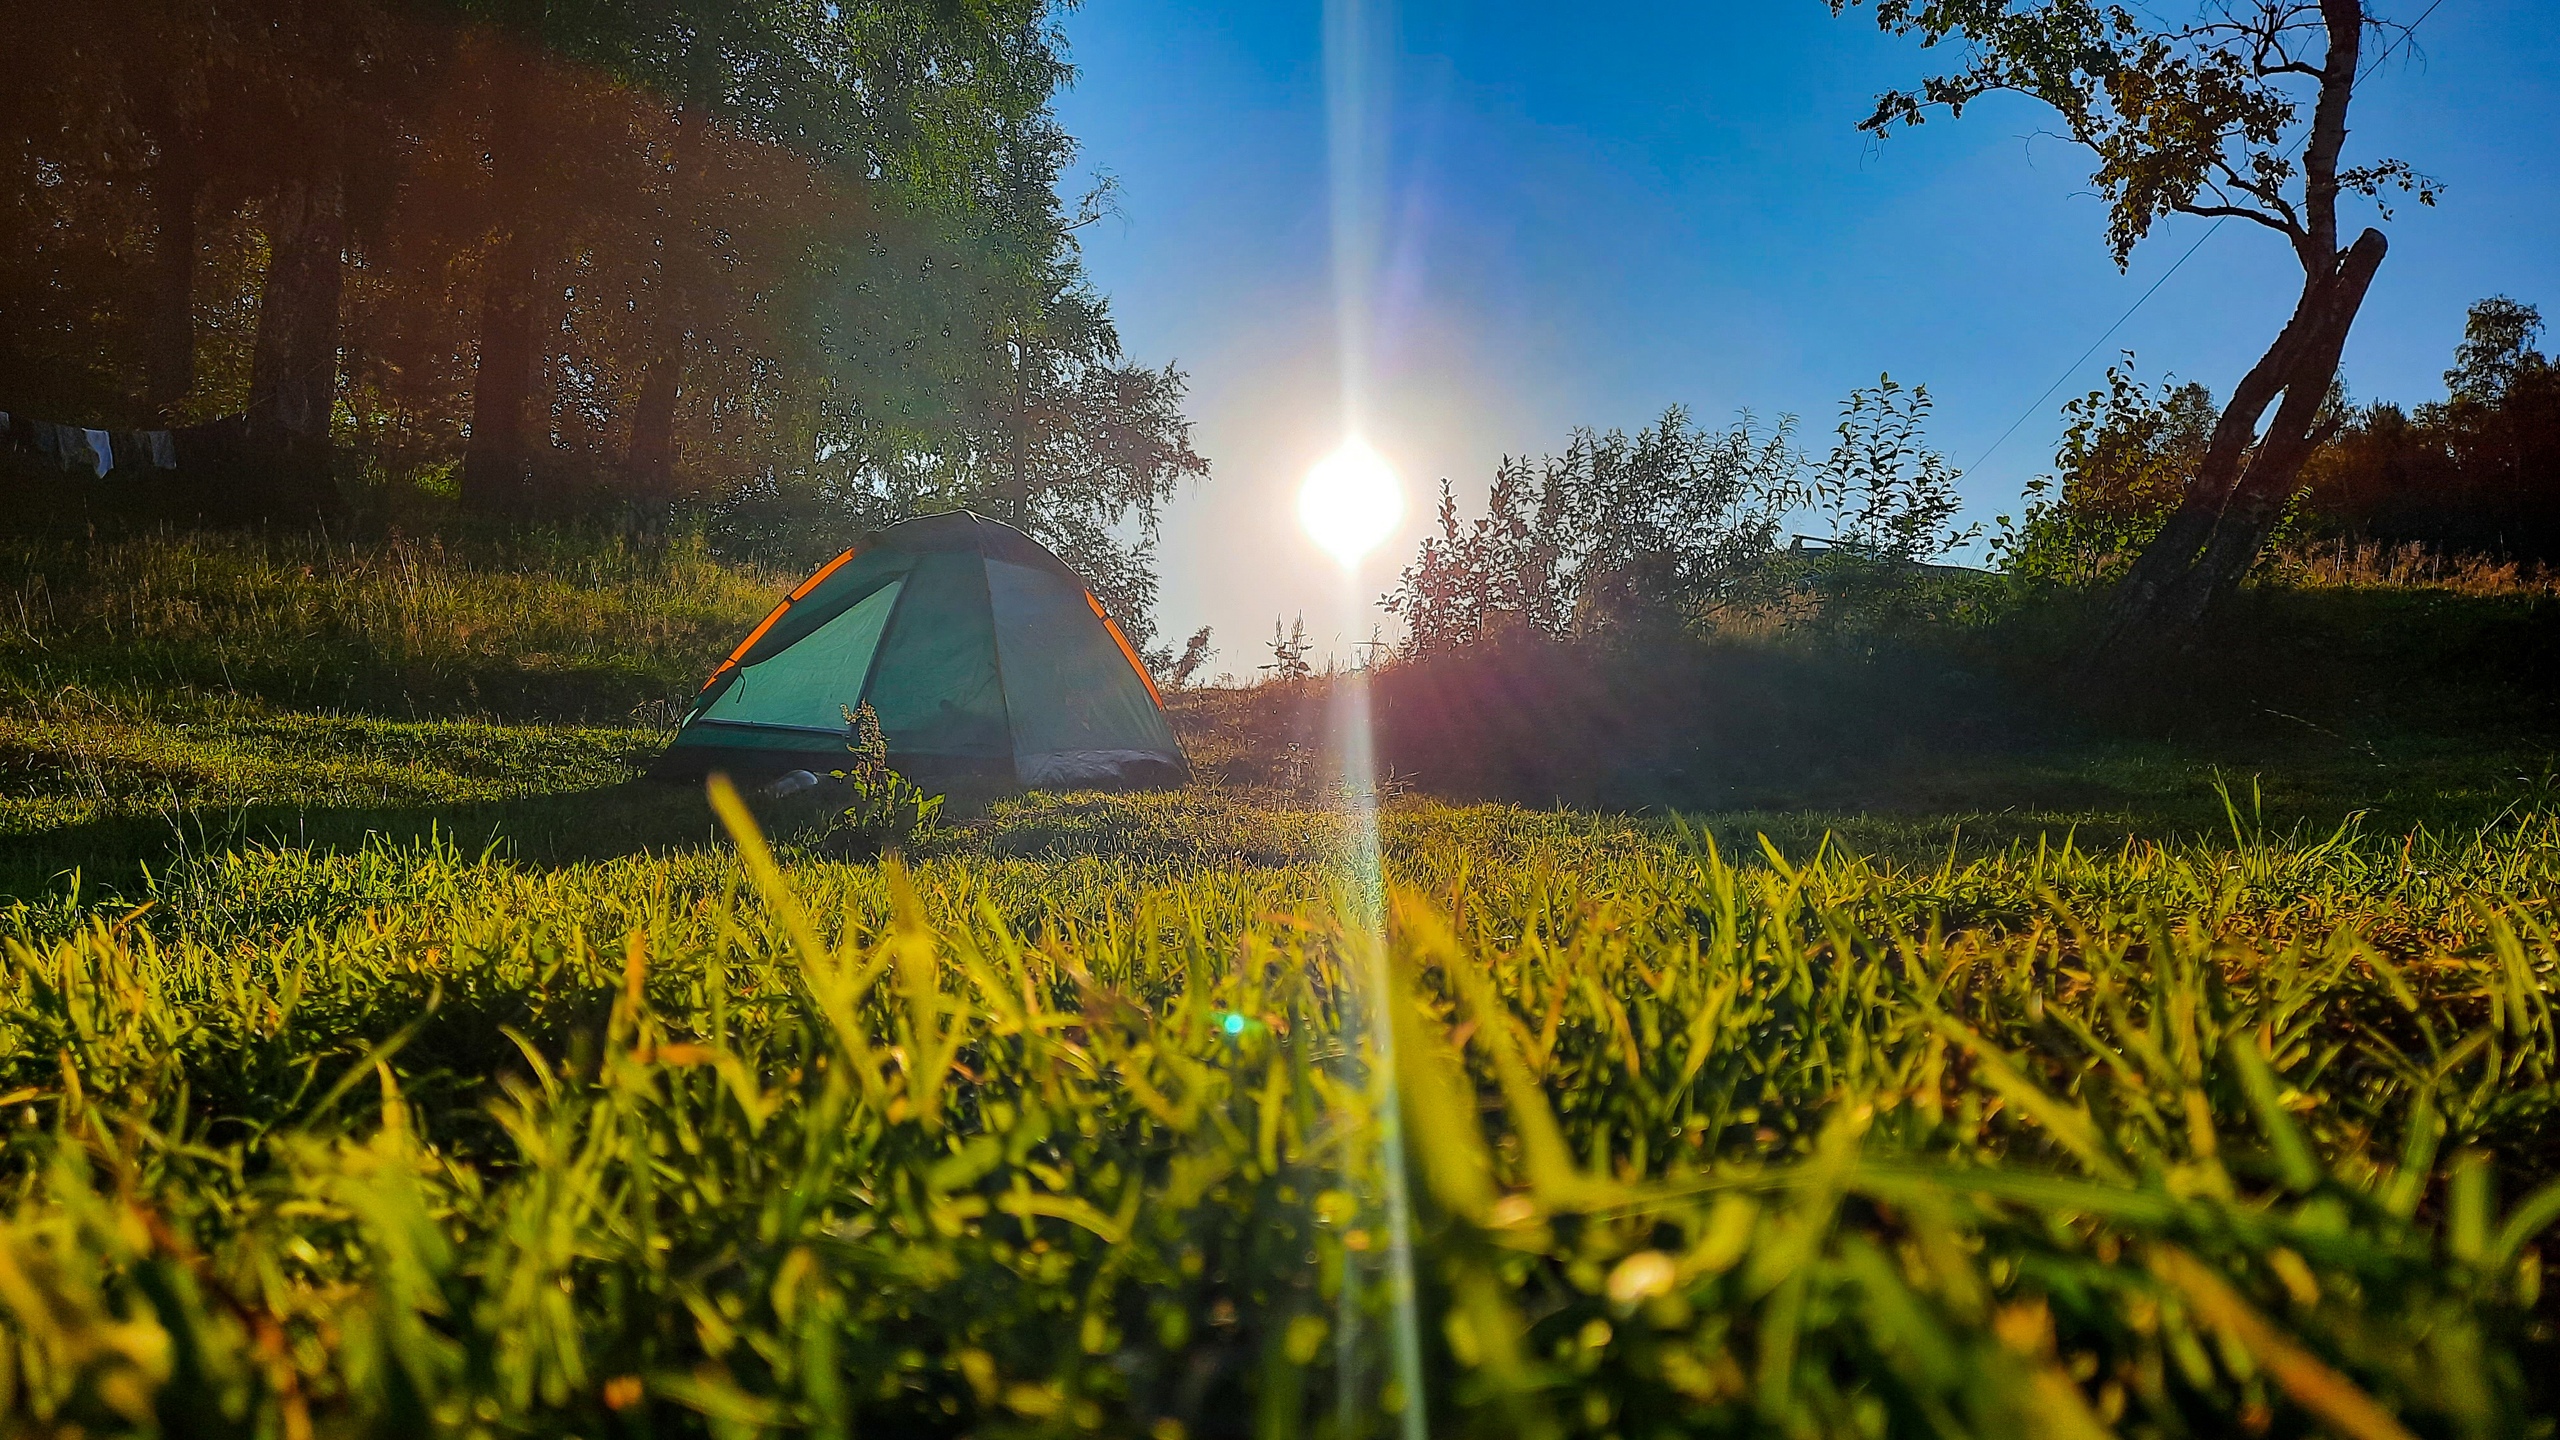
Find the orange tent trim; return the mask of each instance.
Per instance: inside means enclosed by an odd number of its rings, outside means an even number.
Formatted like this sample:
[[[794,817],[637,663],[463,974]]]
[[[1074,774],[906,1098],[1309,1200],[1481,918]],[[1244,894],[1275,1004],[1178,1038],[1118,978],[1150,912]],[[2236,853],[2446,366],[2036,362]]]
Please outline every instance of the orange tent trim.
[[[789,593],[738,645],[705,682],[702,688],[706,690],[723,675],[740,664],[743,658],[797,602],[803,599],[834,572],[855,557],[857,550],[849,548],[820,568]]]
[[[1125,658],[1140,677],[1148,692],[1160,710],[1164,707],[1163,697],[1148,670],[1124,634],[1090,590],[1085,597],[1094,614],[1100,618]]]

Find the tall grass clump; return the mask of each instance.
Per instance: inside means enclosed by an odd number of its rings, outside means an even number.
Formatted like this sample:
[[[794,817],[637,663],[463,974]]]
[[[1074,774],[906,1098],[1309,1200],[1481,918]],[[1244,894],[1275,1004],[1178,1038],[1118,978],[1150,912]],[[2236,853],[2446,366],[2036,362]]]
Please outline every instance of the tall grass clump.
[[[306,533],[161,532],[100,539],[32,536],[0,539],[0,671],[19,700],[45,703],[68,688],[117,696],[242,696],[284,707],[350,709],[405,716],[459,711],[507,717],[622,718],[637,704],[687,691],[722,650],[771,603],[788,579],[719,560],[693,535],[643,547],[621,536],[539,532],[458,542],[400,539],[348,542]]]
[[[2304,588],[2363,588],[2430,589],[2468,596],[2552,596],[2560,587],[2548,564],[2485,555],[2443,551],[2412,542],[2387,545],[2372,540],[2331,539],[2303,541],[2286,547],[2270,558],[2270,575]]]
[[[737,850],[527,870],[430,848],[395,859],[254,851],[133,905],[20,910],[0,963],[0,1415],[46,1433],[1386,1435],[1419,1406],[1433,1434],[2518,1436],[2549,1432],[2555,1343],[2540,1251],[2560,1200],[2551,1184],[2555,947],[2540,915],[2560,873],[2560,827],[2528,815],[2464,836],[2271,838],[2090,853],[2054,844],[1912,869],[1839,851],[1736,850],[1702,833],[1417,805],[1387,816],[1386,990],[1336,905],[1330,853],[1266,862],[947,852],[902,869],[779,858],[731,800]],[[1425,1365],[1416,1395],[1383,1362],[1389,1306],[1378,1058],[1391,1034],[1419,1194],[1414,1260]],[[308,904],[326,870],[344,903]]]

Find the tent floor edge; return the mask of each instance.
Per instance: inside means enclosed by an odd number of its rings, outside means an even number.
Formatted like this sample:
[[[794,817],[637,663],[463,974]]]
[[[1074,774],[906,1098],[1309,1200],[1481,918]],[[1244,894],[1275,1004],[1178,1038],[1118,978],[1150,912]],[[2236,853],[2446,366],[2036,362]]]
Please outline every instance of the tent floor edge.
[[[1070,752],[1025,758],[889,755],[890,767],[923,789],[938,793],[1009,794],[1040,790],[1136,791],[1178,788],[1194,778],[1190,766],[1180,758],[1153,751]],[[842,749],[759,749],[679,745],[666,750],[645,770],[643,778],[662,783],[698,783],[717,771],[744,784],[768,779],[799,769],[822,775],[844,767],[848,757]]]

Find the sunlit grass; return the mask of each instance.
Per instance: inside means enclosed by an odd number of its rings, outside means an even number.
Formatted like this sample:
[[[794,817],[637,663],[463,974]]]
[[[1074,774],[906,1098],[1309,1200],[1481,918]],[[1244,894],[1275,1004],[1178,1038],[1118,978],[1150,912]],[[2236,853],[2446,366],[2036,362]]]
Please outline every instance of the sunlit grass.
[[[163,715],[133,720],[94,710],[66,713],[67,708],[38,716],[0,716],[0,771],[17,781],[0,801],[0,833],[41,831],[97,820],[193,809],[282,806],[322,809],[468,803],[605,784],[625,779],[664,743],[657,732],[619,728],[505,725],[473,721],[392,721],[345,715],[272,714],[210,706],[186,720]]]
[[[1378,1299],[1379,1192],[1366,1091],[1339,1068],[1344,950],[1318,818],[1249,795],[1033,801],[896,869],[792,860],[760,873],[720,847],[553,868],[486,862],[449,847],[208,855],[163,876],[150,909],[22,910],[0,971],[0,1091],[8,1097],[10,1411],[115,1432],[157,1403],[270,1427],[472,1427],[570,1435],[626,1421],[790,1430],[1323,1433],[1330,1425],[1338,1297]],[[1417,1251],[1434,1424],[1491,1433],[1865,1433],[2323,1424],[2338,1434],[2509,1432],[2546,1400],[2550,1330],[2534,1318],[2551,1140],[2554,950],[2537,917],[2560,876],[2560,827],[2530,816],[2473,836],[2262,839],[2084,853],[2050,847],[1909,867],[1833,851],[1720,859],[1679,828],[1407,803],[1383,816],[1412,1152],[1425,1193]]]
[[[73,704],[137,710],[177,697],[246,698],[293,708],[353,709],[397,717],[462,714],[625,720],[634,705],[687,695],[717,657],[796,579],[718,560],[690,536],[647,547],[612,537],[533,535],[446,545],[438,540],[338,541],[303,535],[243,536],[206,533],[119,538],[37,537],[0,540],[0,674],[13,709]]]

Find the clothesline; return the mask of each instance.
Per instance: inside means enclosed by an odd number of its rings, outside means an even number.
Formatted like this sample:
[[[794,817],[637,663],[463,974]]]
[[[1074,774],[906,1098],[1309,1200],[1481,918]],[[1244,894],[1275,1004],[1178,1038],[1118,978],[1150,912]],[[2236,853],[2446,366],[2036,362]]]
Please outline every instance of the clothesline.
[[[6,448],[26,450],[47,457],[64,470],[89,470],[101,480],[120,465],[172,470],[178,468],[177,445],[174,433],[166,429],[125,431],[90,428],[11,416],[10,412],[0,410],[0,436],[5,436]]]

